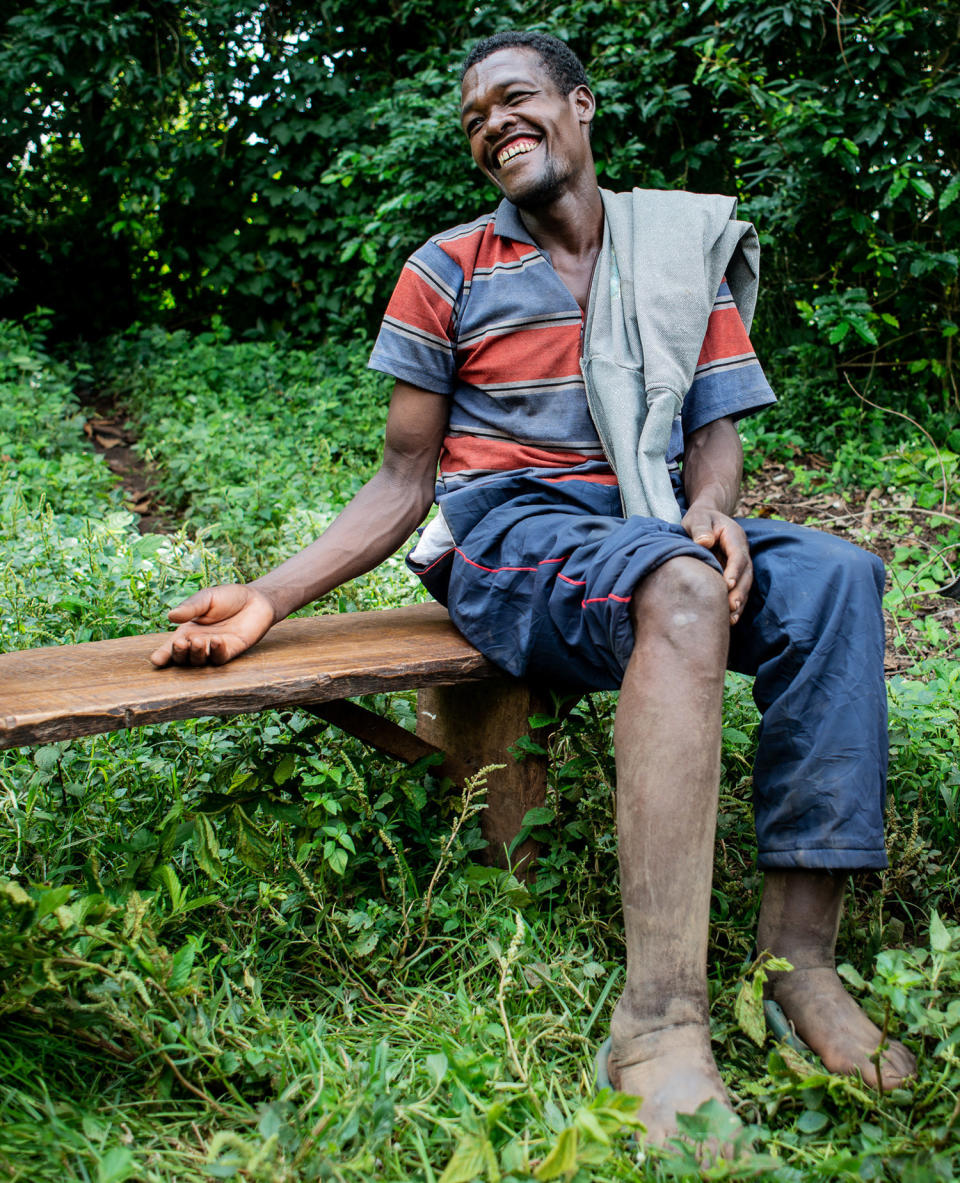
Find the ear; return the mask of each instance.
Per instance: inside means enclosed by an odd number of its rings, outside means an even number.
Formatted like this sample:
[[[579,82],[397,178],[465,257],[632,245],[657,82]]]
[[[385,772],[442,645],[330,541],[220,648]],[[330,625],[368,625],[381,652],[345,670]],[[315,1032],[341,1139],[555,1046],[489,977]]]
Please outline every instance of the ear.
[[[573,103],[581,123],[590,124],[594,117],[596,109],[596,99],[588,86],[581,84],[574,88],[569,97]]]

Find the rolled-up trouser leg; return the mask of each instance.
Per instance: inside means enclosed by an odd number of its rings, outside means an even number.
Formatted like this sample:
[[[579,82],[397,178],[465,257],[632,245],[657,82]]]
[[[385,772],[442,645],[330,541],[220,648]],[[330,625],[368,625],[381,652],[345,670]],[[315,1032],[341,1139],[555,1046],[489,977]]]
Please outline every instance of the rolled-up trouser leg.
[[[882,561],[855,546],[828,534],[773,520],[740,520],[750,542],[755,581],[743,616],[731,634],[730,668],[755,676],[754,697],[762,714],[754,776],[754,802],[760,867],[844,870],[886,867],[883,828],[888,742],[883,660],[884,636],[881,605],[884,577]]]

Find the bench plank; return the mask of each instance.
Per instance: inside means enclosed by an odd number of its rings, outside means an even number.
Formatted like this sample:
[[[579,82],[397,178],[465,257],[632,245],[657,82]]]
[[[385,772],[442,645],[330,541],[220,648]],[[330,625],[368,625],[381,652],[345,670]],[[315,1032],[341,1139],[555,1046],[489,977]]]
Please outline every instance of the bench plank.
[[[69,646],[18,651],[0,655],[0,748],[66,739],[118,729],[208,715],[251,713],[267,708],[324,702],[363,694],[497,678],[500,673],[459,634],[440,605],[428,603],[395,609],[295,619],[280,623],[252,650],[222,667],[153,669],[147,658],[166,634],[141,635]]]

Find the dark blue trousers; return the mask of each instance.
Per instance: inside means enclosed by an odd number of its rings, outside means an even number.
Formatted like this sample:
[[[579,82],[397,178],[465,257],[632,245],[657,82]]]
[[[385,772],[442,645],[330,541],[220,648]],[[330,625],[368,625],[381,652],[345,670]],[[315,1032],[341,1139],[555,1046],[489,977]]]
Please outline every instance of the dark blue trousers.
[[[834,536],[779,521],[742,519],[754,566],[754,583],[742,618],[731,631],[729,668],[754,677],[754,697],[762,716],[754,772],[754,805],[761,868],[865,869],[886,867],[883,833],[887,746],[881,602],[885,572],[879,559]],[[468,487],[443,498],[442,507],[456,545],[426,569],[411,564],[466,637],[504,670],[563,692],[618,688],[634,645],[629,608],[632,592],[646,575],[671,558],[688,554],[720,569],[715,557],[691,541],[680,525],[643,517],[622,518],[617,488],[579,481],[554,482],[525,477]]]

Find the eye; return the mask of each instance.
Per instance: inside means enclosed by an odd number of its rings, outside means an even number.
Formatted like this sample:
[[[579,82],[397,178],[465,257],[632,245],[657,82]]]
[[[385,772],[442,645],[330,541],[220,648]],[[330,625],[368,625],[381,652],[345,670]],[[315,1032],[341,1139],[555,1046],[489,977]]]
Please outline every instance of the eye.
[[[468,137],[474,134],[478,130],[481,125],[482,121],[480,118],[476,117],[469,120],[465,125],[465,133]]]
[[[512,91],[506,97],[506,102],[511,105],[515,105],[536,92],[531,91]]]

